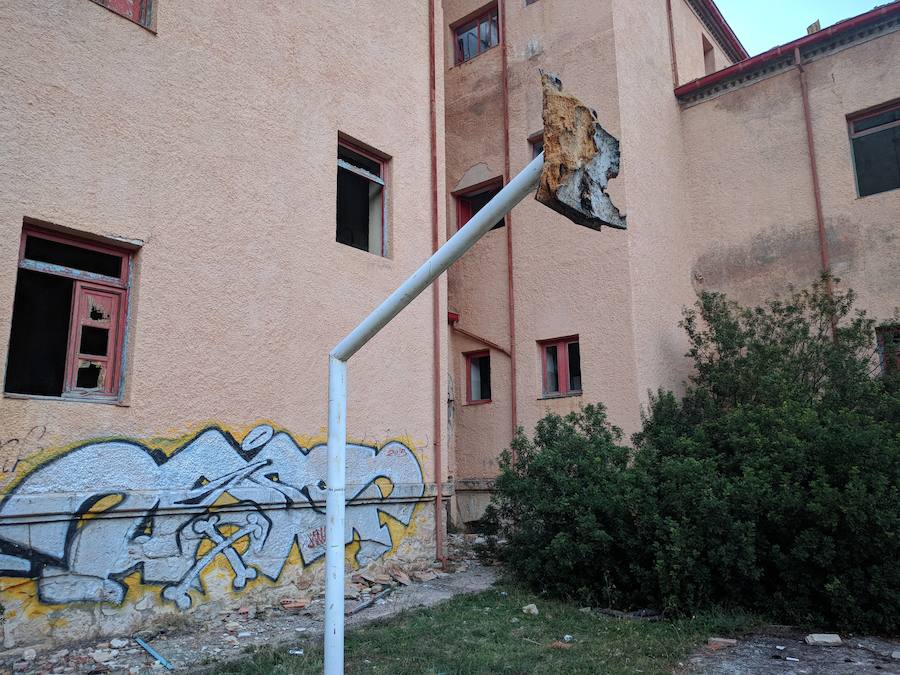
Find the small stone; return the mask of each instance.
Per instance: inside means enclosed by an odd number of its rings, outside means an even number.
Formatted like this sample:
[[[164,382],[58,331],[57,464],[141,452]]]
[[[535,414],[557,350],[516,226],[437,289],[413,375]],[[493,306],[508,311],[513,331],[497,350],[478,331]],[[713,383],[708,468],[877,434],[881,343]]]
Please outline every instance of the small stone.
[[[100,663],[105,663],[111,661],[116,655],[112,650],[106,649],[98,649],[91,652],[90,656],[95,662]]]
[[[511,623],[519,623],[520,620],[517,618],[512,618],[511,621]]]
[[[408,586],[412,583],[410,577],[401,570],[392,570],[391,574],[392,578],[404,586]]]
[[[900,649],[896,650],[894,650],[891,654],[891,658],[894,659],[900,660]]]
[[[26,661],[21,661],[13,663],[13,672],[23,672],[30,667],[30,663]]]
[[[522,612],[526,614],[533,615],[538,615],[539,611],[536,605],[533,603],[522,607]]]
[[[380,584],[373,584],[370,588],[370,592],[376,594],[381,592],[385,588]]]
[[[237,638],[249,637],[253,635],[253,633],[249,631],[242,631],[237,634]]]
[[[583,607],[579,609],[579,612],[586,614],[590,614],[592,611],[591,607]]]
[[[37,656],[36,650],[32,648],[26,648],[22,654],[22,658],[26,661],[34,661]]]
[[[234,621],[230,621],[224,624],[225,629],[230,632],[237,632],[242,628],[242,624],[238,622]]]
[[[714,650],[735,646],[737,643],[737,639],[732,639],[717,637],[708,638],[707,647]]]
[[[101,642],[96,645],[96,649],[109,649],[111,645],[110,644],[109,642]]]
[[[128,640],[120,638],[115,638],[110,641],[110,646],[114,649],[121,649],[128,645]]]
[[[563,641],[568,643],[569,642],[573,642],[574,640],[574,636],[567,634],[563,636]]]
[[[799,658],[791,657],[786,657],[785,660],[787,661],[798,662],[800,661]]]
[[[810,634],[805,637],[806,644],[813,646],[838,646],[842,644],[842,641],[839,635],[835,634]]]

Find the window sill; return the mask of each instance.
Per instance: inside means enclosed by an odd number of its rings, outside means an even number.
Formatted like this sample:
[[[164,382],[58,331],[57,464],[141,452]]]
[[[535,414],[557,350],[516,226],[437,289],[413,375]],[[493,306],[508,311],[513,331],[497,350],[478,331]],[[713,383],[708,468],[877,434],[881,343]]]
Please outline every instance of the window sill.
[[[501,42],[480,52],[471,58],[466,60],[460,61],[453,64],[452,68],[457,68],[473,62],[479,57],[485,54],[490,52],[500,46]]]
[[[119,399],[94,397],[68,397],[64,396],[58,397],[54,396],[34,395],[8,392],[4,392],[2,397],[7,399],[28,400],[34,400],[60,402],[91,403],[109,405],[113,405],[121,407],[130,407],[129,404]]]
[[[486,400],[471,401],[464,403],[464,407],[472,406],[476,406],[480,405],[489,404],[493,402],[491,398]]]
[[[580,397],[584,394],[581,390],[576,392],[572,392],[551,394],[546,394],[541,396],[536,400],[548,400],[568,398],[575,397]]]

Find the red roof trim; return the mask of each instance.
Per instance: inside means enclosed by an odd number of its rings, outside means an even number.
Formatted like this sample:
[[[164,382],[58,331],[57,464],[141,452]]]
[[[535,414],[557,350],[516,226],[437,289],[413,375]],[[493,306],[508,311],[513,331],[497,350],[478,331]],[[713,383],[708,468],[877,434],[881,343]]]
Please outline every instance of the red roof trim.
[[[738,54],[743,59],[748,59],[749,55],[745,48],[719,10],[714,0],[699,0],[709,13],[714,23],[721,29],[730,45]]]
[[[837,34],[854,28],[869,21],[900,12],[900,0],[893,0],[890,4],[879,7],[857,16],[839,22],[830,27],[769,50],[754,57],[739,62],[729,67],[680,86],[675,89],[675,97],[683,97],[756,67],[762,63],[790,54],[797,48],[801,48],[828,40]]]

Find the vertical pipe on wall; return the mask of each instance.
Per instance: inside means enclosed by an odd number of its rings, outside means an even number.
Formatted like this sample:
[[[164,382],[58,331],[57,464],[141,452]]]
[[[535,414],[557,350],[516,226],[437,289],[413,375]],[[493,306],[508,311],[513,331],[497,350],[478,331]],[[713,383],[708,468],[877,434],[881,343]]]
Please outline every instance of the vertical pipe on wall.
[[[433,468],[436,487],[435,498],[435,558],[445,566],[443,538],[444,517],[443,504],[442,456],[441,367],[441,340],[440,293],[439,278],[432,283],[432,337],[433,359],[432,365],[433,395]],[[437,137],[436,90],[436,61],[435,0],[429,0],[428,7],[429,33],[430,134],[431,164],[431,219],[432,253],[437,252],[439,245],[439,230]]]
[[[677,59],[677,52],[675,43],[674,26],[672,4],[672,0],[666,0],[666,5],[670,51],[671,64],[673,83],[676,88],[679,86],[679,77]]]
[[[515,296],[514,292],[513,243],[512,234],[513,224],[512,213],[506,215],[506,240],[509,339],[510,349],[511,424],[512,436],[514,438],[518,427],[517,404],[517,362]],[[498,11],[500,16],[501,50],[502,103],[503,117],[504,183],[508,183],[511,175],[510,158],[509,88],[508,49],[507,33],[508,26],[505,0],[498,0]],[[515,463],[515,451],[512,450],[512,459]]]
[[[816,157],[811,114],[811,108],[805,71],[799,47],[794,48],[794,60],[799,72],[802,104],[806,133],[807,146],[815,206],[820,258],[822,272],[829,275],[826,279],[826,291],[830,296],[833,292],[830,274],[830,258],[822,204],[820,183]],[[835,336],[836,326],[832,322],[832,335]]]

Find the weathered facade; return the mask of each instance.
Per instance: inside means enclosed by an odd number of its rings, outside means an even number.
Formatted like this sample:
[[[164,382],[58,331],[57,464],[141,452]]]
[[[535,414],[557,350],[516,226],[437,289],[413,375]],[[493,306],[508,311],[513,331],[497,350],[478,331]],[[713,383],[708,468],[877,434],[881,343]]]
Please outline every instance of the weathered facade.
[[[500,40],[474,55],[456,53],[451,39],[446,55],[446,175],[450,232],[470,193],[506,180],[528,162],[542,126],[538,69],[557,72],[567,89],[597,108],[601,123],[621,141],[622,174],[609,185],[615,202],[627,215],[628,230],[595,232],[577,226],[535,203],[523,204],[448,275],[451,339],[448,357],[454,402],[450,438],[454,458],[455,518],[461,523],[477,521],[486,505],[500,450],[508,445],[516,424],[529,429],[547,411],[565,413],[588,401],[604,401],[614,422],[628,434],[636,430],[648,389],[680,388],[688,375],[687,344],[678,323],[683,306],[692,304],[700,290],[721,290],[744,302],[756,302],[815,280],[825,266],[858,292],[861,306],[880,319],[890,319],[900,302],[898,223],[900,189],[859,197],[849,121],[883,104],[895,110],[900,98],[900,6],[897,2],[751,59],[709,0],[661,0],[654,2],[536,0],[499,3]],[[485,10],[479,0],[446,0],[445,22],[456,36]],[[473,355],[490,357],[490,402],[466,396]],[[580,377],[564,386],[562,349],[577,340]],[[805,114],[801,76],[809,94]]]
[[[799,47],[751,61],[710,0],[399,1],[386,18],[378,3],[196,4],[141,0],[0,1],[0,28],[17,38],[0,43],[0,177],[0,349],[7,361],[0,410],[0,592],[5,646],[121,632],[173,613],[200,614],[249,602],[269,602],[321,581],[327,352],[534,154],[542,129],[539,68],[558,74],[568,90],[596,107],[602,125],[621,141],[622,173],[608,188],[629,229],[590,231],[528,199],[357,355],[350,366],[347,553],[351,565],[420,565],[434,561],[444,511],[460,526],[480,518],[501,453],[518,425],[530,429],[547,410],[566,412],[589,400],[607,403],[613,422],[632,433],[648,389],[679,386],[688,374],[678,317],[701,289],[721,289],[750,302],[816,278],[825,263],[860,293],[861,304],[878,317],[889,317],[898,301],[900,189],[859,197],[848,128],[855,114],[900,99],[900,7],[894,4],[856,24],[811,37]],[[436,512],[438,480],[446,500]]]

